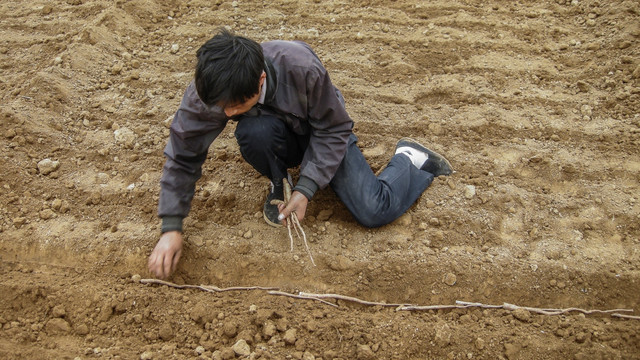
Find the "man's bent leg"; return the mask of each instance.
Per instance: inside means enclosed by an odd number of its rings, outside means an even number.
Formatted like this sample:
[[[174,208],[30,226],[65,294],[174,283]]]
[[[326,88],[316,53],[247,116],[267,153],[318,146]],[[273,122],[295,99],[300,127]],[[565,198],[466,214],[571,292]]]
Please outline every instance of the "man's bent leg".
[[[350,138],[346,154],[330,185],[359,223],[367,227],[378,227],[389,223],[401,216],[421,195],[431,183],[434,177],[431,173],[416,168],[411,162],[407,156],[400,154],[394,155],[387,166],[380,175],[376,177],[357,145],[357,137],[352,134]]]
[[[304,151],[299,149],[298,136],[288,129],[285,123],[273,115],[261,115],[253,117],[243,117],[239,120],[235,131],[235,135],[243,158],[261,174],[273,181],[278,182],[287,177],[287,168],[296,166],[300,164]]]

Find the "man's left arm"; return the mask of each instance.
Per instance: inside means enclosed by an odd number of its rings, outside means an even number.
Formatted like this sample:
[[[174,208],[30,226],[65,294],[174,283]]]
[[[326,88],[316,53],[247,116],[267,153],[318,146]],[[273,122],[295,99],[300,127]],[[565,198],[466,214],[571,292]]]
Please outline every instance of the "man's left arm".
[[[279,220],[285,221],[291,212],[295,212],[298,220],[303,220],[308,202],[319,188],[323,188],[327,186],[335,174],[346,153],[349,137],[352,132],[353,122],[347,113],[344,104],[344,100],[339,97],[339,93],[332,83],[325,69],[321,68],[312,76],[306,76],[307,82],[307,88],[308,119],[311,129],[310,141],[301,164],[300,178],[293,190],[292,196],[287,206],[281,206]]]
[[[316,70],[314,76],[307,76],[307,88],[308,120],[311,130],[310,142],[302,160],[300,178],[294,190],[303,193],[309,200],[317,189],[326,187],[334,176],[346,152],[349,137],[352,132],[353,122],[346,111],[343,100],[339,97],[339,93],[332,83],[327,71],[323,68]]]

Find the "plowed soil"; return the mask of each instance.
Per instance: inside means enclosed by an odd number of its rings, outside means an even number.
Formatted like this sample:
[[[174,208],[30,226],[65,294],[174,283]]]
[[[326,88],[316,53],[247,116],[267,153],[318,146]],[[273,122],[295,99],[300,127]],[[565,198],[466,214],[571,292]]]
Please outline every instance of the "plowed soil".
[[[301,241],[290,252],[287,231],[266,226],[260,213],[268,185],[241,157],[230,125],[212,145],[185,229],[186,245],[178,271],[168,280],[175,284],[273,287],[288,293],[339,294],[373,302],[424,305],[454,305],[457,301],[542,308],[600,310],[621,309],[618,314],[639,316],[640,300],[640,4],[636,1],[558,0],[531,1],[419,0],[375,1],[302,1],[20,0],[0,3],[0,168],[0,357],[7,359],[335,359],[640,359],[640,320],[573,311],[560,315],[543,315],[526,309],[471,308],[408,311],[327,298],[338,307],[317,301],[272,295],[264,290],[240,290],[216,293],[144,283],[147,258],[160,236],[156,212],[163,155],[172,116],[193,73],[196,49],[222,26],[259,41],[281,39],[306,41],[315,49],[345,97],[363,151],[375,172],[387,165],[398,139],[409,135],[448,157],[456,171],[452,176],[437,179],[405,216],[380,229],[360,227],[329,188],[317,193],[303,222],[317,267],[312,265]]]

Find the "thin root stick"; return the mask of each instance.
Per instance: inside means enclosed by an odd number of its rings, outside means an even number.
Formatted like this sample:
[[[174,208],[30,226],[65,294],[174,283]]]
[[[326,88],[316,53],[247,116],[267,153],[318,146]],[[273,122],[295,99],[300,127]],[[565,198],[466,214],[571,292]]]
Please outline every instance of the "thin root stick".
[[[285,296],[299,299],[312,300],[318,301],[327,305],[335,307],[339,306],[335,304],[321,299],[309,296],[298,295],[280,291],[268,291],[268,294],[274,295]]]
[[[348,301],[366,305],[375,306],[394,307],[404,306],[408,304],[392,304],[386,303],[374,302],[363,300],[353,297],[343,295],[335,294],[317,294],[301,292],[300,291],[299,295],[308,297],[319,298],[323,299],[324,298],[328,298],[332,299]]]
[[[258,290],[278,290],[274,287],[261,287],[257,286],[245,287],[238,287],[220,288],[215,286],[207,285],[187,285],[189,284],[181,285],[157,279],[141,279],[139,283],[146,284],[157,284],[175,288],[180,289],[198,289],[209,292],[220,292],[235,291]]]
[[[640,320],[640,316],[635,316],[619,314],[614,313],[614,314],[611,315],[612,317],[628,319]]]
[[[570,312],[580,312],[584,314],[592,314],[597,313],[606,314],[616,312],[631,312],[634,310],[626,309],[600,310],[586,310],[578,308],[556,309],[543,309],[531,307],[521,307],[513,304],[505,303],[503,306],[504,309],[511,310],[516,310],[520,308],[524,309],[531,312],[546,315],[559,315],[564,314]]]
[[[298,230],[298,228],[299,222],[295,221],[297,220],[297,214],[296,216],[295,212],[292,212],[289,217],[287,223],[292,223],[292,226],[295,231],[297,238],[300,239],[301,237],[300,233]]]
[[[291,212],[286,221],[288,233],[290,240],[290,251],[293,252],[294,245],[294,241],[292,232],[291,227],[294,230],[298,239],[303,239],[304,244],[307,252],[313,265],[316,266],[315,262],[312,255],[306,238],[306,234],[302,226],[295,213],[296,212]],[[280,200],[271,200],[271,204],[275,205],[282,204],[286,206],[289,202],[291,195],[291,188],[287,179],[283,179],[284,195],[284,201]]]
[[[294,246],[294,242],[291,229],[291,225],[288,221],[287,223],[287,227],[288,233],[290,240],[290,252],[293,252]]]
[[[295,226],[299,227],[301,234],[302,232],[303,240],[304,244],[307,252],[314,267],[315,266],[316,266],[315,262],[311,253],[307,240],[306,235],[295,213],[292,213],[292,218],[294,222]]]
[[[241,291],[258,290],[267,291],[268,295],[284,296],[299,299],[317,301],[333,307],[338,307],[339,305],[323,299],[330,299],[347,301],[370,306],[395,307],[397,311],[414,311],[437,310],[460,309],[475,307],[490,309],[503,309],[513,311],[519,309],[524,309],[534,313],[551,316],[565,314],[571,312],[579,312],[585,314],[608,314],[612,317],[625,319],[640,320],[640,316],[635,316],[619,314],[621,312],[633,312],[633,309],[592,310],[588,310],[577,308],[555,309],[547,309],[528,307],[523,307],[507,303],[500,305],[492,305],[472,302],[456,301],[455,305],[435,305],[421,306],[409,304],[393,304],[369,301],[338,294],[318,294],[302,292],[295,294],[280,291],[276,288],[272,287],[251,286],[247,287],[235,287],[221,288],[209,285],[180,285],[166,281],[155,279],[141,279],[139,283],[146,284],[154,284],[163,285],[179,289],[198,289],[207,292]]]
[[[489,309],[503,309],[513,311],[519,309],[524,309],[530,312],[549,316],[565,314],[571,312],[579,312],[585,314],[593,314],[597,313],[604,314],[610,314],[616,312],[633,312],[632,309],[593,310],[586,310],[578,308],[556,309],[545,309],[530,307],[523,307],[507,303],[500,305],[490,305],[478,303],[465,302],[461,301],[456,301],[456,305],[448,306],[450,305],[438,306],[402,306],[397,309],[401,311],[415,311],[434,310],[452,308],[462,308],[477,307]],[[625,315],[620,315],[616,317],[628,317]]]
[[[196,285],[187,285],[189,284],[181,285],[177,284],[157,279],[142,279],[141,278],[140,283],[145,284],[158,284],[180,289],[184,289],[191,288],[205,290],[201,287]]]

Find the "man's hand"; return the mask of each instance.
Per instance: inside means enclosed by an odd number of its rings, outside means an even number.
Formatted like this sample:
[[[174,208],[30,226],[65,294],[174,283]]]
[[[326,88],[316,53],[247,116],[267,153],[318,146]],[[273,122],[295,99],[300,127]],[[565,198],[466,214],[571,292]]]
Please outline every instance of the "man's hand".
[[[301,222],[305,215],[308,202],[308,198],[298,191],[294,191],[286,207],[282,203],[278,206],[280,213],[279,218],[283,223],[286,227],[286,220],[291,213],[295,212],[298,220]]]
[[[181,256],[182,250],[183,240],[181,232],[177,231],[170,231],[163,234],[149,257],[148,266],[150,272],[159,279],[165,279],[171,275],[175,270]]]

